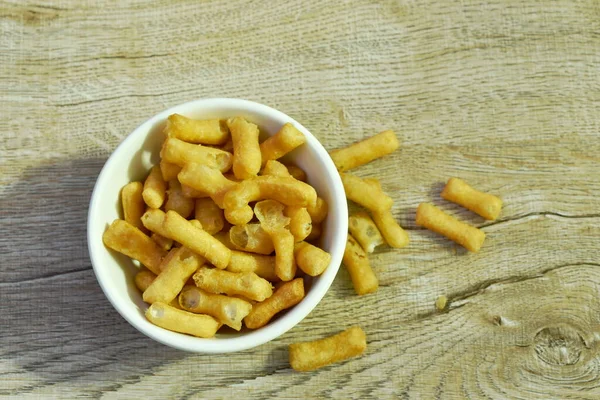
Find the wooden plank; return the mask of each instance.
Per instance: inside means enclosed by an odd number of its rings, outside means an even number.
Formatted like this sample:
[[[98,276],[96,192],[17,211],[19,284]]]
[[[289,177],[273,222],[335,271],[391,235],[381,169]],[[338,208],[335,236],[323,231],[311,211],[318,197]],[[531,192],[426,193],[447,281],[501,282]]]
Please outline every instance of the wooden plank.
[[[430,1],[274,2],[208,1],[203,2],[31,1],[0,3],[0,184],[0,313],[0,396],[24,398],[120,397],[125,398],[480,398],[599,398],[598,309],[600,230],[600,85],[600,21],[596,1]],[[96,176],[110,153],[136,126],[159,111],[188,100],[214,96],[246,98],[268,104],[296,118],[332,150],[388,128],[396,130],[402,143],[400,151],[355,171],[358,175],[378,177],[395,202],[394,215],[411,234],[411,246],[401,250],[381,249],[370,258],[382,284],[378,293],[357,298],[343,268],[321,304],[299,325],[281,337],[256,349],[229,355],[192,355],[160,345],[136,331],[113,310],[95,281],[87,253],[86,234],[87,207]],[[368,348],[365,356],[310,373],[297,374],[288,367],[287,344],[321,338],[357,323],[367,332]],[[480,253],[473,255],[413,223],[417,205],[425,200],[484,230],[488,237]],[[506,203],[499,221],[489,222],[439,198],[445,180],[457,175],[478,188],[501,196]],[[434,300],[441,294],[450,298],[448,312],[435,311]]]

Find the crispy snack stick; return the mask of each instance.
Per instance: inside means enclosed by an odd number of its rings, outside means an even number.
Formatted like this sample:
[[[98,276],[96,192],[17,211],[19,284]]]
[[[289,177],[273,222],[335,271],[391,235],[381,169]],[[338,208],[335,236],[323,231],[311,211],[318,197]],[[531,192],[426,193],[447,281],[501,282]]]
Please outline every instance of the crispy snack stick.
[[[464,247],[471,252],[478,252],[482,245],[485,239],[485,233],[477,228],[462,222],[451,216],[445,213],[433,205],[426,203],[421,203],[418,207],[416,215],[416,224],[443,235]]]
[[[354,326],[338,334],[322,339],[310,342],[297,343],[289,345],[289,358],[290,364],[295,371],[309,371],[362,354],[366,348],[366,336],[363,330],[359,326]]]
[[[362,165],[391,153],[399,147],[399,142],[394,132],[390,130],[386,130],[376,135],[348,146],[348,147],[331,151],[330,155],[334,163],[339,171],[346,171]]]
[[[478,191],[470,186],[464,181],[458,178],[450,178],[448,181],[441,194],[442,198],[460,205],[474,212],[488,220],[494,220],[498,218],[502,208],[502,200],[496,196]]]

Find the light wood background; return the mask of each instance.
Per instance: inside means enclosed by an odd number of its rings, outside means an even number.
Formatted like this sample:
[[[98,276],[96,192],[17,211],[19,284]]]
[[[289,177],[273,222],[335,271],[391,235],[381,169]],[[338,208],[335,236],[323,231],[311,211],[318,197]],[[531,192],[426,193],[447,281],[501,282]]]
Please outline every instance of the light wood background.
[[[0,0],[0,382],[0,396],[19,398],[355,398],[441,398],[596,399],[600,397],[600,7],[598,0],[522,1],[437,0],[361,1],[84,1]],[[412,243],[404,250],[383,249],[370,259],[382,283],[376,295],[355,296],[346,270],[341,269],[328,295],[302,323],[278,339],[253,350],[227,355],[190,354],[159,345],[136,331],[113,310],[95,281],[86,246],[86,214],[92,187],[105,160],[122,139],[145,119],[166,108],[193,99],[218,96],[246,98],[273,106],[301,122],[331,149],[386,129],[395,129],[402,141],[401,150],[356,172],[363,176],[377,176],[395,200],[394,215],[410,232]],[[310,373],[294,373],[287,364],[287,344],[330,335],[355,323],[363,327],[369,339],[365,356]],[[426,200],[482,228],[489,236],[480,254],[469,254],[439,236],[414,226],[415,208]],[[439,199],[443,181],[459,175],[478,188],[502,196],[506,205],[499,220],[491,223]],[[449,312],[437,313],[433,301],[442,293],[450,298]]]

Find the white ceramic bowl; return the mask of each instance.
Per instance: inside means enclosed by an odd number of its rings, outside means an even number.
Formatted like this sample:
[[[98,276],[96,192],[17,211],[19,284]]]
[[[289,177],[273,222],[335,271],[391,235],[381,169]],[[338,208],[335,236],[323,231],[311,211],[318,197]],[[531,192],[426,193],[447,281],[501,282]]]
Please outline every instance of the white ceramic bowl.
[[[239,99],[216,98],[197,100],[182,104],[162,112],[148,120],[136,129],[117,147],[104,166],[97,180],[91,199],[88,216],[88,248],[94,271],[101,288],[114,307],[127,321],[141,332],[161,343],[183,350],[207,353],[220,353],[240,351],[258,346],[278,337],[293,327],[309,314],[326,293],[337,273],[341,262],[346,241],[348,212],[344,189],[335,167],[327,152],[315,137],[304,127],[286,114],[261,104]],[[264,135],[273,135],[287,122],[293,123],[307,138],[307,143],[289,154],[288,158],[306,171],[309,182],[329,205],[329,214],[323,226],[322,247],[332,255],[332,262],[322,275],[306,282],[306,296],[300,303],[258,330],[222,334],[210,339],[198,338],[169,331],[151,324],[144,316],[147,306],[134,283],[134,276],[138,268],[129,258],[106,248],[102,241],[102,235],[108,225],[121,214],[119,190],[130,181],[143,180],[151,167],[158,163],[160,146],[163,139],[162,129],[168,116],[176,112],[192,118],[202,119],[241,116],[258,125]]]

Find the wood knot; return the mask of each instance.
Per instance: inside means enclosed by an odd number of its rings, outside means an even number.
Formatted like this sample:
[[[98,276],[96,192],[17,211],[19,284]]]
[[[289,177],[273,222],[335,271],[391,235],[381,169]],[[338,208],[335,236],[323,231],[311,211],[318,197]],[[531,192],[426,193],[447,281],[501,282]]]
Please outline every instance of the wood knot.
[[[567,326],[553,327],[544,328],[536,334],[535,341],[535,351],[538,357],[547,364],[556,365],[572,365],[577,363],[580,359],[585,344],[583,339],[576,329]]]

